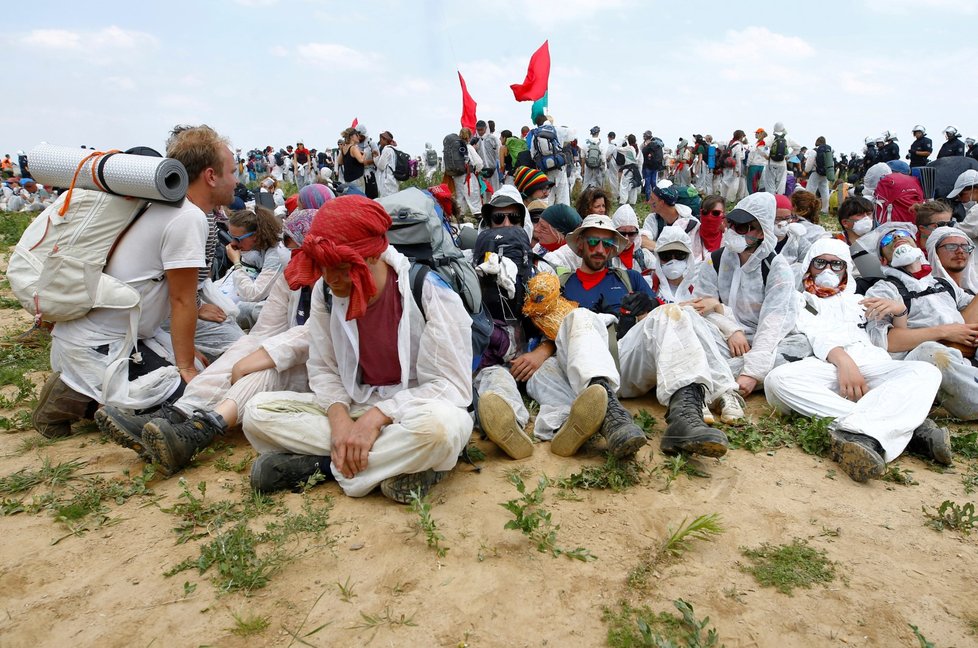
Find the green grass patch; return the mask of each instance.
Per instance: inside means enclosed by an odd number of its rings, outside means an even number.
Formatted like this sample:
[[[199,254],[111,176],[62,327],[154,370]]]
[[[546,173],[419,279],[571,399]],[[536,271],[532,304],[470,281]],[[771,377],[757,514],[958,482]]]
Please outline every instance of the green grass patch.
[[[634,416],[634,421],[642,430],[646,437],[650,439],[654,437],[656,420],[647,410],[643,409],[637,412]]]
[[[623,600],[615,611],[605,607],[603,619],[608,626],[607,644],[613,648],[722,648],[717,629],[709,627],[709,617],[705,617],[701,620],[697,619],[692,605],[681,598],[672,602],[680,614],[664,612],[657,613],[647,606],[635,608]]]
[[[7,432],[17,432],[33,430],[33,424],[31,418],[31,411],[25,409],[14,412],[10,417],[0,417],[0,431]],[[28,439],[24,439],[18,446],[17,454],[21,454],[33,448],[27,446],[33,443],[35,447],[43,447],[54,442],[38,434],[34,434]],[[43,443],[46,441],[51,443]]]
[[[883,481],[905,486],[918,485],[918,482],[914,480],[912,475],[913,471],[908,469],[902,469],[898,466],[893,464],[889,464],[884,473],[880,478]]]
[[[836,576],[834,563],[827,558],[826,552],[809,546],[807,541],[795,538],[792,543],[774,546],[766,543],[755,549],[741,547],[741,553],[753,563],[749,566],[741,566],[742,570],[753,575],[762,586],[773,587],[783,593],[791,595],[795,588],[810,588],[814,584],[831,582]]]
[[[28,372],[47,371],[49,367],[49,353],[50,339],[46,338],[39,346],[27,346],[9,341],[0,342],[4,351],[0,356],[0,385],[14,385],[18,391],[11,397],[0,397],[0,408],[9,409],[34,401],[35,384],[25,376]]]
[[[568,550],[557,545],[557,535],[560,525],[553,523],[551,513],[544,507],[544,491],[551,484],[546,476],[541,477],[535,489],[529,492],[521,476],[513,474],[508,477],[519,493],[519,497],[500,504],[515,517],[504,524],[504,528],[520,531],[534,544],[539,552],[550,552],[553,557],[563,555],[576,560],[587,561],[597,559],[588,549],[580,547]]]
[[[603,490],[610,490],[614,492],[620,492],[630,487],[641,483],[643,474],[647,469],[645,463],[638,460],[620,460],[607,453],[604,464],[585,466],[581,471],[557,480],[554,484],[562,489]]]
[[[951,443],[953,452],[963,458],[968,459],[978,459],[978,431],[968,430],[961,433],[951,435]]]
[[[42,484],[49,486],[61,486],[71,479],[76,479],[75,474],[78,470],[85,466],[86,462],[79,459],[54,464],[49,457],[45,457],[41,467],[37,469],[24,468],[10,475],[0,478],[0,496],[20,494]]]
[[[232,634],[242,637],[250,637],[264,632],[270,626],[270,617],[266,616],[247,614],[231,613],[235,624],[229,629]]]
[[[0,212],[0,250],[4,250],[16,244],[27,227],[39,212]]]
[[[271,576],[287,560],[284,551],[278,547],[259,555],[256,548],[260,543],[256,534],[248,528],[246,522],[239,522],[230,529],[216,533],[212,540],[200,546],[200,555],[197,560],[187,559],[163,574],[170,576],[195,567],[202,576],[214,566],[216,573],[212,579],[215,586],[222,593],[237,591],[249,591],[266,586]]]
[[[830,440],[828,429],[833,419],[796,417],[791,419],[783,418],[776,415],[772,415],[738,426],[717,425],[726,433],[732,447],[747,450],[753,453],[789,447],[800,447],[804,452],[817,456],[825,456],[828,452]]]
[[[971,463],[962,475],[962,480],[965,492],[969,494],[973,493],[978,487],[978,463]]]

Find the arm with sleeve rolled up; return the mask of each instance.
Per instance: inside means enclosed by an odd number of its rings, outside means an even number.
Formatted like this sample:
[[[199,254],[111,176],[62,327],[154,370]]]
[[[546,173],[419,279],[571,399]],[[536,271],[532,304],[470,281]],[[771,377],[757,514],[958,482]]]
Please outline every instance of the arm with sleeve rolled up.
[[[440,280],[429,274],[422,289],[422,302],[426,320],[425,328],[420,337],[416,368],[417,385],[400,391],[392,397],[376,404],[376,408],[395,421],[423,403],[448,403],[460,408],[468,407],[472,399],[472,359],[471,320],[459,296]]]
[[[777,348],[786,335],[794,329],[797,319],[798,310],[797,293],[794,283],[794,275],[787,263],[782,264],[777,261],[782,257],[776,257],[770,271],[756,330],[753,337],[751,350],[744,356],[744,368],[742,373],[760,382],[773,367],[776,358]]]

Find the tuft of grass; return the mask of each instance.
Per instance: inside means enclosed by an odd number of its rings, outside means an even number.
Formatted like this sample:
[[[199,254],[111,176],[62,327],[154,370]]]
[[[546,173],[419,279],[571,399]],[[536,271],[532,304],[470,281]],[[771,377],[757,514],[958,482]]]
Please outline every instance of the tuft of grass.
[[[954,434],[951,437],[951,443],[953,452],[962,457],[968,459],[978,459],[978,431],[969,430],[964,433]]]
[[[635,423],[640,427],[647,438],[652,439],[655,433],[654,429],[657,420],[646,410],[641,408],[634,416]]]
[[[536,488],[532,491],[528,491],[525,482],[518,475],[512,474],[509,481],[516,487],[519,497],[500,504],[504,508],[515,516],[503,526],[507,529],[518,530],[530,539],[539,552],[550,552],[553,557],[564,555],[570,558],[585,561],[597,559],[588,549],[579,547],[569,551],[556,545],[556,538],[560,525],[552,522],[551,513],[543,506],[544,492],[550,482],[546,476],[541,477]]]
[[[978,517],[975,513],[975,505],[970,502],[960,505],[950,500],[946,500],[937,508],[936,512],[929,512],[926,506],[922,507],[924,514],[929,518],[927,525],[939,532],[945,529],[957,530],[964,535],[969,535],[978,523]]]
[[[386,626],[392,628],[401,626],[412,627],[416,627],[417,625],[412,615],[408,616],[402,613],[398,614],[393,613],[389,604],[380,612],[373,614],[369,614],[362,611],[360,613],[361,620],[351,625],[349,629],[362,630],[372,630],[373,632],[370,639],[365,643],[370,643],[380,628]]]
[[[239,591],[250,591],[264,587],[268,583],[271,576],[285,561],[285,554],[278,546],[260,557],[256,549],[259,543],[257,535],[247,527],[246,522],[240,522],[229,530],[217,533],[211,541],[200,547],[200,556],[196,561],[188,558],[163,574],[168,577],[195,567],[202,576],[212,567],[216,567],[216,573],[211,580],[221,593]]]
[[[669,490],[673,481],[681,474],[685,475],[689,478],[710,478],[710,474],[701,469],[698,463],[686,456],[680,454],[668,457],[665,460],[663,466],[665,470],[664,476],[666,481],[663,487],[660,491],[665,492]]]
[[[355,583],[350,584],[350,577],[348,576],[344,583],[335,582],[339,591],[341,601],[351,603],[353,598],[358,596],[354,591]]]
[[[936,648],[935,644],[927,640],[920,631],[917,626],[912,624],[908,624],[913,631],[916,639],[918,640],[920,648]]]
[[[718,425],[724,431],[733,447],[747,450],[753,453],[797,446],[807,453],[818,456],[824,456],[829,448],[828,428],[833,419],[796,417],[791,419],[781,418],[775,414],[740,426]]]
[[[753,575],[762,586],[775,587],[778,591],[791,595],[795,587],[810,588],[814,583],[830,583],[835,577],[835,567],[833,562],[828,560],[826,552],[809,546],[807,541],[795,538],[792,543],[775,546],[765,543],[755,549],[741,547],[742,554],[753,562],[751,566],[741,566],[742,570]]]
[[[7,495],[25,492],[39,485],[56,486],[62,486],[68,481],[76,478],[73,474],[86,465],[86,462],[79,459],[53,464],[50,457],[45,457],[40,469],[34,470],[25,468],[5,477],[0,478],[0,495]]]
[[[231,633],[241,637],[247,637],[256,635],[265,631],[270,626],[270,617],[266,616],[245,614],[232,613],[234,621],[234,626],[229,629]]]
[[[680,614],[678,615],[665,612],[656,613],[647,606],[634,608],[624,601],[620,601],[618,610],[604,609],[603,619],[608,625],[607,644],[613,648],[722,648],[717,629],[709,627],[709,617],[705,617],[701,620],[697,619],[691,604],[681,598],[672,602]]]
[[[918,485],[918,482],[913,479],[912,474],[913,471],[908,469],[900,469],[898,465],[889,464],[885,473],[879,478],[883,481],[894,483],[905,486]]]
[[[637,589],[646,589],[649,580],[659,565],[667,558],[678,559],[689,550],[692,540],[711,541],[724,531],[719,514],[715,513],[709,513],[698,517],[688,524],[686,519],[657,547],[653,550],[645,552],[639,564],[629,572],[627,579],[628,586]]]
[[[441,545],[445,538],[438,529],[435,521],[431,514],[431,504],[427,497],[422,497],[419,492],[413,491],[411,495],[410,508],[418,517],[416,524],[419,530],[425,534],[428,547],[434,549],[439,558],[444,558],[449,548]]]
[[[242,458],[233,462],[226,456],[222,456],[215,460],[214,465],[218,470],[229,472],[240,473],[249,468],[256,455],[251,452],[246,452]]]
[[[800,418],[795,421],[796,431],[799,447],[808,454],[823,457],[827,454],[830,446],[830,438],[828,428],[834,419],[814,417],[810,419]]]
[[[27,373],[49,370],[49,355],[50,339],[48,338],[36,347],[19,343],[14,340],[7,340],[0,342],[3,346],[3,352],[0,356],[0,385],[14,385],[18,391],[11,397],[0,397],[0,409],[13,409],[17,407],[30,404],[34,401],[36,388],[33,382],[27,377]]]
[[[604,464],[585,466],[581,471],[556,481],[555,485],[562,489],[605,490],[620,492],[630,487],[641,483],[643,473],[646,469],[646,464],[637,460],[619,460],[607,453]]]
[[[51,446],[56,442],[56,439],[51,439],[35,433],[27,436],[19,442],[15,450],[16,454],[21,455],[31,451]],[[29,413],[28,418],[29,421]]]
[[[972,463],[962,475],[962,480],[965,492],[965,493],[970,494],[974,492],[978,487],[978,463]]]
[[[13,413],[10,417],[0,416],[0,431],[7,432],[17,432],[33,430],[33,423],[31,419],[31,411],[25,409]],[[43,447],[51,444],[56,441],[52,439],[48,439],[38,434],[30,435],[29,439],[36,440],[36,447]],[[33,448],[20,449],[25,447],[28,439],[24,439],[18,447],[17,453],[21,454]]]

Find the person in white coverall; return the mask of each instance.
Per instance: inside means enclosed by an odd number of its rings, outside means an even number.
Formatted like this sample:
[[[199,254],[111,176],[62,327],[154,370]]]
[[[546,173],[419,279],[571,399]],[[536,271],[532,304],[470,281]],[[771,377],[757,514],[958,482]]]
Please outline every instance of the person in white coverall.
[[[806,417],[825,417],[834,419],[830,426],[831,444],[830,455],[851,478],[860,482],[882,476],[886,463],[897,458],[914,438],[935,440],[927,454],[944,464],[950,464],[949,432],[926,419],[941,381],[940,372],[929,363],[893,360],[884,348],[874,345],[865,329],[868,317],[880,316],[886,306],[882,300],[865,299],[856,294],[852,261],[847,244],[835,239],[823,239],[813,243],[803,263],[806,269],[797,298],[799,303],[798,328],[810,341],[815,356],[779,366],[768,374],[764,382],[767,401],[782,413],[796,413]]]
[[[480,173],[484,167],[483,160],[470,142],[472,135],[468,128],[462,128],[458,134],[466,146],[467,150],[469,168],[467,173],[452,176],[455,187],[456,199],[463,213],[467,207],[471,215],[476,218],[480,217],[482,207],[481,196]]]
[[[942,226],[934,229],[928,238],[926,244],[928,262],[932,266],[932,277],[948,279],[953,282],[955,286],[971,295],[978,295],[978,270],[973,241],[957,227]]]
[[[941,371],[942,379],[937,401],[953,416],[962,420],[978,420],[978,370],[969,359],[978,345],[978,324],[968,322],[978,321],[978,299],[948,282],[944,283],[931,274],[922,252],[916,246],[916,227],[909,223],[885,223],[863,237],[860,243],[865,244],[879,256],[884,278],[867,290],[866,298],[878,298],[892,304],[881,319],[870,319],[867,324],[867,331],[876,345],[883,346],[897,359],[920,360],[933,364]],[[901,294],[900,286],[907,295]]]
[[[825,138],[820,136],[816,139],[815,146],[807,151],[805,155],[804,166],[804,170],[808,175],[807,190],[820,197],[821,201],[821,213],[827,215],[829,211],[829,197],[830,191],[828,177],[821,175],[817,172],[817,164],[818,148],[826,144]]]
[[[583,190],[591,186],[604,189],[606,180],[606,160],[605,147],[601,140],[599,127],[595,126],[590,131],[590,137],[586,138],[581,149],[581,155],[583,170]]]
[[[264,492],[292,487],[318,472],[331,473],[348,496],[365,496],[379,485],[384,495],[398,502],[409,503],[412,491],[423,495],[453,468],[472,431],[472,418],[466,410],[472,400],[472,363],[471,319],[460,298],[435,272],[425,275],[419,306],[412,294],[409,259],[388,245],[386,234],[392,220],[380,204],[361,196],[344,196],[324,204],[317,213],[303,243],[285,273],[291,287],[313,285],[311,315],[307,322],[309,349],[307,368],[311,393],[271,392],[257,395],[244,407],[243,432],[261,454],[251,472],[252,488]],[[331,299],[326,302],[324,284],[330,287]]]
[[[773,134],[767,142],[767,146],[763,149],[759,148],[758,152],[765,160],[765,166],[761,180],[764,191],[773,194],[784,194],[786,186],[787,168],[787,159],[799,153],[800,147],[795,141],[788,139],[784,126],[780,121],[774,124]],[[782,136],[786,139],[787,149],[784,159],[779,161],[771,160],[770,152],[775,140],[778,136]]]
[[[379,197],[384,197],[399,191],[399,181],[393,176],[396,163],[396,144],[390,132],[386,131],[379,135],[380,154],[376,161],[377,184]]]

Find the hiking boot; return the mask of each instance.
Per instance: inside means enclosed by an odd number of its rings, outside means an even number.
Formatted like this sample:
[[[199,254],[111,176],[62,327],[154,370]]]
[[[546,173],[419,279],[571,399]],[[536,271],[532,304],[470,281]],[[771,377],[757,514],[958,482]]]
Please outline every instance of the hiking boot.
[[[403,504],[409,504],[415,494],[422,498],[426,496],[432,487],[447,475],[450,471],[436,471],[429,469],[421,472],[401,475],[384,479],[379,486],[383,495],[396,502]]]
[[[855,481],[862,483],[870,479],[879,478],[885,471],[884,452],[877,440],[866,435],[840,430],[830,430],[830,458],[839,464],[840,468]]]
[[[488,393],[478,399],[478,416],[481,428],[488,438],[510,457],[514,459],[522,459],[530,456],[534,450],[532,441],[519,426],[513,410],[505,400],[496,393]]]
[[[330,458],[317,456],[279,452],[261,454],[253,463],[250,472],[250,483],[253,490],[260,493],[269,493],[281,490],[290,490],[301,486],[318,471],[327,478],[332,479],[332,472],[329,466]]]
[[[591,381],[593,385],[599,385],[605,389],[607,397],[607,405],[605,417],[601,429],[601,433],[607,441],[608,452],[617,459],[630,458],[647,443],[647,438],[639,426],[635,424],[631,415],[621,404],[612,390],[607,380],[602,378]]]
[[[168,403],[164,403],[161,407],[138,414],[133,413],[111,406],[104,406],[95,412],[95,420],[100,430],[117,444],[135,451],[143,460],[150,462],[154,459],[144,445],[142,435],[144,425],[156,418],[164,418],[172,423],[184,422],[187,418],[185,414]]]
[[[728,440],[722,432],[706,425],[701,418],[705,399],[703,386],[695,383],[680,388],[671,397],[666,416],[667,428],[661,439],[660,448],[663,453],[668,455],[683,454],[697,454],[710,457],[721,457],[727,452]]]
[[[39,433],[50,439],[64,438],[72,434],[71,424],[75,422],[86,418],[89,407],[94,401],[90,398],[75,391],[66,385],[60,378],[60,372],[54,372],[47,379],[40,392],[37,405],[32,413],[32,424]]]
[[[729,391],[723,393],[714,403],[714,407],[719,407],[721,411],[720,419],[723,423],[731,425],[743,424],[745,417],[745,402],[742,396],[736,391]]]
[[[579,448],[601,428],[606,416],[608,401],[608,393],[604,387],[598,384],[591,384],[580,393],[572,404],[568,418],[553,437],[550,448],[553,453],[559,456],[569,457],[576,453]]]
[[[704,404],[702,411],[703,422],[708,425],[711,425],[715,423],[715,417],[713,413],[708,406]]]
[[[144,426],[142,436],[144,446],[152,456],[154,462],[158,464],[165,476],[169,476],[185,467],[196,453],[210,444],[217,435],[226,433],[227,425],[223,418],[215,412],[197,410],[192,417],[182,422],[174,423],[162,418],[153,419]]]
[[[942,465],[948,466],[952,464],[953,456],[949,429],[938,426],[932,419],[926,418],[923,423],[914,430],[907,449],[911,452],[925,456]]]

